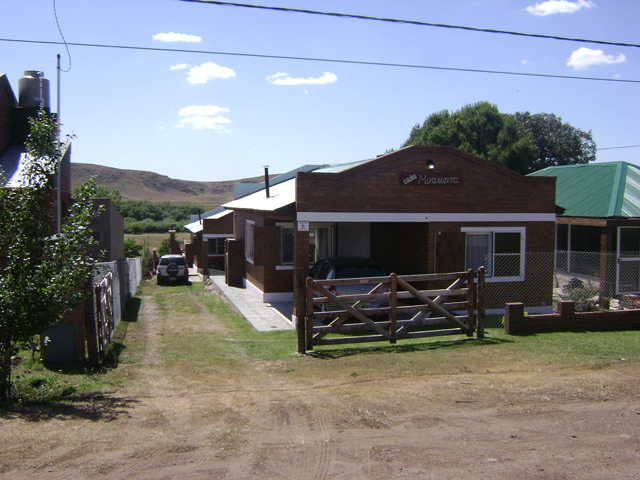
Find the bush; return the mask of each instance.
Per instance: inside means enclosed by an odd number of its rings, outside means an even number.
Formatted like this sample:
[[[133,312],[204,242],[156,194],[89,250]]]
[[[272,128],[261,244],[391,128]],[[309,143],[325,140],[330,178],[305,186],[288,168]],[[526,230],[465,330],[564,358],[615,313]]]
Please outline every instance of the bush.
[[[602,310],[599,306],[597,297],[599,292],[585,287],[583,282],[579,279],[574,277],[568,283],[563,286],[561,295],[559,295],[561,299],[573,301],[575,304],[575,312],[588,312]]]
[[[133,258],[142,256],[143,250],[143,245],[137,242],[133,238],[125,239],[124,246],[124,254],[125,258]]]

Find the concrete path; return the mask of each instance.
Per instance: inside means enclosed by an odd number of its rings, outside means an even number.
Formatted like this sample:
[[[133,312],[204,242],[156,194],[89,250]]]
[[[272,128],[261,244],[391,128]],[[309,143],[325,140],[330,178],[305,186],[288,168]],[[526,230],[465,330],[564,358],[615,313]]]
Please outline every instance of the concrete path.
[[[254,294],[244,288],[231,287],[225,284],[225,280],[224,275],[213,275],[208,278],[214,283],[217,288],[236,308],[257,331],[293,330],[290,313],[288,319],[277,307],[264,303]],[[287,304],[279,305],[278,305],[284,312],[288,311]]]

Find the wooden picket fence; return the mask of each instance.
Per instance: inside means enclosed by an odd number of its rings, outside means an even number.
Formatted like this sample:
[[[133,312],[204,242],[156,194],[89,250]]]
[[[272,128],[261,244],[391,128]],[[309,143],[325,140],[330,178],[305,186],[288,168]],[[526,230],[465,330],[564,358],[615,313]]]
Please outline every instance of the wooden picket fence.
[[[317,280],[306,278],[306,350],[313,350],[314,346],[353,343],[387,341],[393,344],[402,339],[463,334],[482,338],[484,334],[484,269],[480,268],[477,272],[473,271],[418,275],[412,275],[349,279]],[[347,285],[373,285],[367,292],[351,295],[336,295],[331,287]],[[420,286],[445,282],[453,282],[446,288],[421,290]],[[370,309],[370,302],[386,305]],[[360,331],[366,335],[353,334]]]

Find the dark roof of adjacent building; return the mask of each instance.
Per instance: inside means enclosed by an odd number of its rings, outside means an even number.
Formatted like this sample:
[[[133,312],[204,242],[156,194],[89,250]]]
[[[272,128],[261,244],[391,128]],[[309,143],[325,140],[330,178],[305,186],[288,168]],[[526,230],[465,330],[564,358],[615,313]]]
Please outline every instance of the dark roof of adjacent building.
[[[582,217],[640,217],[640,167],[626,162],[606,162],[580,165],[559,166],[551,167],[529,174],[533,176],[552,176],[557,178],[556,187],[556,204],[566,209],[563,216]]]
[[[26,148],[23,146],[10,146],[0,157],[0,186],[17,186],[16,183],[20,176],[22,160],[25,154],[26,156]]]

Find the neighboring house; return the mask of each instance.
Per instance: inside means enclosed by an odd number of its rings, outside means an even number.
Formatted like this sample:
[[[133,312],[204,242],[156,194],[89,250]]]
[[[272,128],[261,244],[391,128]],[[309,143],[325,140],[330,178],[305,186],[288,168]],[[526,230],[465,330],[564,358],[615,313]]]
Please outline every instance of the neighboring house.
[[[515,284],[525,292],[520,300],[529,305],[552,305],[553,262],[550,255],[548,264],[534,268],[527,263],[527,252],[553,252],[556,213],[555,200],[555,178],[527,177],[452,147],[411,146],[374,159],[342,165],[307,166],[271,180],[268,190],[264,185],[252,187],[260,189],[223,205],[234,212],[234,240],[228,244],[227,281],[232,285],[239,280],[266,302],[283,301],[300,298],[297,294],[313,262],[325,256],[365,256],[377,261],[389,272],[401,274],[417,274],[458,271],[487,266],[487,292],[507,290]]]
[[[40,99],[34,95],[34,91],[38,94],[42,93],[44,110],[50,115],[48,85],[48,80],[42,78],[42,91],[39,84],[40,77],[35,76],[35,71],[26,71],[25,76],[20,81],[20,97],[18,101],[5,74],[0,74],[0,178],[2,178],[2,185],[12,187],[17,186],[20,178],[26,157],[25,141],[30,131],[29,119],[36,117],[40,108]],[[71,147],[70,142],[63,146],[61,164],[61,196],[61,212],[65,213],[71,201],[71,178],[70,169]]]
[[[605,297],[631,293],[640,293],[640,167],[626,162],[606,162],[589,164],[551,167],[532,173],[531,177],[556,177],[556,203],[566,211],[556,219],[556,271],[584,277],[600,277],[606,286]]]
[[[2,181],[0,185],[10,187],[19,187],[24,165],[27,158],[25,142],[30,130],[29,119],[36,117],[41,107],[40,96],[45,111],[51,115],[49,104],[48,80],[41,76],[41,72],[26,71],[24,77],[19,80],[19,99],[17,100],[5,74],[0,74],[0,170]],[[46,332],[51,341],[43,356],[46,360],[64,362],[85,360],[87,334],[86,330],[87,318],[93,320],[94,310],[93,299],[81,302],[57,324]],[[90,226],[98,245],[92,253],[92,257],[100,261],[112,262],[118,260],[124,263],[124,241],[123,220],[109,199],[94,200],[94,205],[105,205],[103,212]],[[64,218],[72,202],[71,175],[71,143],[69,142],[62,147],[60,186],[60,217]],[[51,195],[51,213],[56,211],[57,195]],[[52,214],[52,222],[55,228],[56,215]]]
[[[233,237],[233,218],[232,211],[219,207],[197,218],[185,227],[191,234],[190,242],[186,246],[185,256],[188,263],[193,265],[206,277],[209,273],[209,269],[225,270],[225,239]]]

